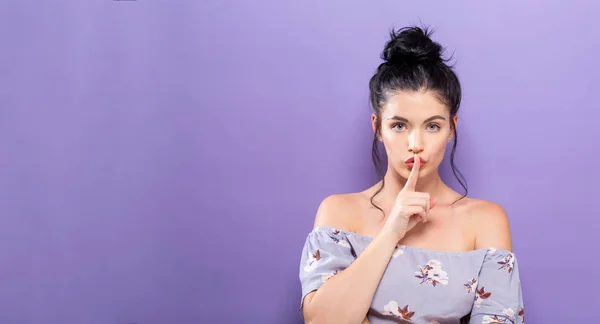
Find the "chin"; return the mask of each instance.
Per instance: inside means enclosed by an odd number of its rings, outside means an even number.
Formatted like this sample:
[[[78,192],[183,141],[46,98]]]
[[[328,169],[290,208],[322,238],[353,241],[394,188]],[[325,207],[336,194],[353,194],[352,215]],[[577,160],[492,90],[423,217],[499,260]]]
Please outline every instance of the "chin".
[[[399,175],[406,179],[407,179],[411,172],[411,168],[410,170],[403,162],[396,170]],[[426,175],[428,174],[428,170],[422,166],[419,171],[419,178],[421,178]]]

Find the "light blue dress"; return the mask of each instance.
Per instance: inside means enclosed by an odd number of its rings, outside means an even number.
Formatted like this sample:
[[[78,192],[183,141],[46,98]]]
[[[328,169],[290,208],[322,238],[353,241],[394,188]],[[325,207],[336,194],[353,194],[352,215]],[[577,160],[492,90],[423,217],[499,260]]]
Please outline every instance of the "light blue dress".
[[[420,323],[433,324],[437,323],[506,324],[524,324],[524,314],[521,285],[516,257],[511,251],[489,248],[463,252],[445,252],[398,245],[393,254],[384,273],[374,296],[367,316],[371,324],[398,323]],[[299,277],[302,289],[300,312],[302,313],[302,304],[307,294],[318,289],[327,280],[350,265],[365,249],[373,239],[369,237],[328,227],[318,227],[309,233],[302,251]]]

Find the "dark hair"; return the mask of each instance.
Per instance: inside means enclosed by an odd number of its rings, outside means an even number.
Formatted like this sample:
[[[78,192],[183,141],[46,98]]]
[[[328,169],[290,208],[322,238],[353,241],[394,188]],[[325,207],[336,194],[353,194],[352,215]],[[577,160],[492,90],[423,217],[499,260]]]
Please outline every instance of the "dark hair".
[[[379,155],[378,139],[381,131],[381,111],[383,106],[393,92],[404,90],[410,91],[429,90],[434,92],[440,101],[449,107],[451,128],[454,133],[454,137],[450,159],[450,164],[454,175],[466,192],[459,200],[465,197],[468,192],[466,181],[454,163],[454,156],[457,144],[457,134],[453,118],[458,112],[461,100],[461,85],[451,66],[447,65],[448,60],[442,58],[443,47],[430,39],[432,32],[429,28],[406,27],[390,33],[390,39],[385,45],[381,58],[385,61],[379,66],[369,82],[370,94],[370,103],[377,117],[377,124],[372,146],[372,156],[378,177],[382,178],[381,186],[371,198],[371,204],[382,212],[384,211],[373,203],[373,199],[385,186],[384,172],[381,168],[381,159]]]

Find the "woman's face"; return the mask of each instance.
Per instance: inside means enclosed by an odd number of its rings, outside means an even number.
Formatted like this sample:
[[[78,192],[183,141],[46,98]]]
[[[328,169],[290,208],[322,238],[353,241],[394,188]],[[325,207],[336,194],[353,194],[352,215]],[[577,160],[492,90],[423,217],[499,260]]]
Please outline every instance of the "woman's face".
[[[414,157],[415,152],[422,160],[419,177],[425,177],[437,171],[443,159],[446,147],[452,138],[453,134],[451,127],[449,111],[448,107],[441,103],[433,92],[429,91],[410,92],[400,91],[393,94],[382,108],[381,117],[381,129],[380,138],[384,145],[388,159],[388,163],[398,174],[407,179],[412,168],[412,163],[406,163],[407,159]],[[378,122],[374,113],[372,114],[373,130]],[[455,125],[458,121],[456,116],[454,116]]]

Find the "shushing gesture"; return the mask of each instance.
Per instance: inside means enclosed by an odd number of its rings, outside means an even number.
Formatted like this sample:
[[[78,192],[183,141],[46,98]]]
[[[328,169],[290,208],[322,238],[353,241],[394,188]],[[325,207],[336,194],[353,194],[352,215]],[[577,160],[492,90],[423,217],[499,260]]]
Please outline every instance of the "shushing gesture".
[[[406,233],[416,226],[418,222],[427,222],[427,218],[430,210],[435,206],[435,200],[431,198],[429,193],[417,192],[415,190],[419,174],[420,166],[421,162],[419,157],[415,154],[413,167],[403,189],[399,193],[396,199],[383,229],[397,235],[398,240],[402,239]]]

